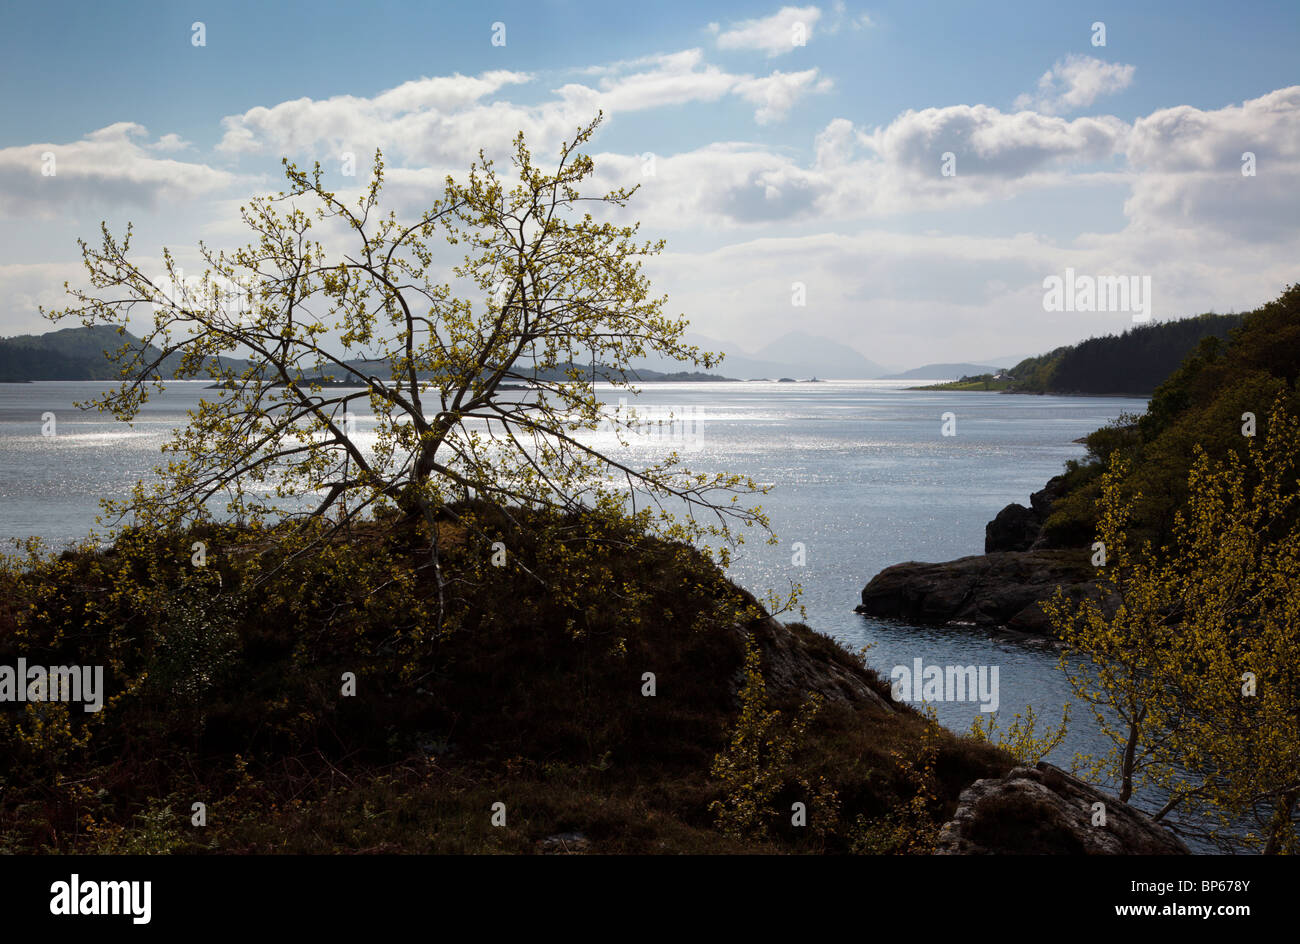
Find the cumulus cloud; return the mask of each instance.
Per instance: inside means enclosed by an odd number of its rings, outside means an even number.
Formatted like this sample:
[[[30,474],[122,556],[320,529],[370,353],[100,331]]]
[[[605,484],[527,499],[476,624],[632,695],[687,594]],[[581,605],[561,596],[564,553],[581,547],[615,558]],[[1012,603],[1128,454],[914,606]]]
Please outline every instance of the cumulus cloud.
[[[933,266],[924,247],[941,244],[932,236],[908,237],[909,258],[871,266],[871,287],[853,291],[875,304],[879,290],[903,313],[913,290],[957,309],[960,296],[979,301],[993,284],[1003,305],[1040,303],[1042,277],[1070,265],[1081,271],[1133,272],[1158,276],[1160,318],[1259,302],[1293,276],[1300,243],[1300,90],[1297,86],[1219,110],[1163,109],[1129,125],[1111,116],[1073,119],[965,105],[905,112],[881,128],[863,128],[842,117],[828,122],[812,141],[813,158],[742,142],[718,143],[657,159],[655,175],[646,178],[636,157],[606,153],[595,156],[601,186],[641,184],[645,192],[627,212],[656,230],[687,233],[741,231],[784,233],[794,226],[840,227],[919,212],[997,205],[1020,195],[1093,187],[1122,202],[1123,225],[1112,232],[1080,233],[1071,245],[1053,246],[1035,238],[986,245],[981,239],[961,246],[979,264]],[[747,282],[768,271],[755,257],[740,267],[734,291],[744,294]],[[957,177],[946,178],[939,172],[944,151],[955,153]],[[1257,176],[1243,176],[1241,156],[1248,150],[1257,156]],[[1020,262],[988,267],[989,253],[1015,254]],[[842,285],[828,274],[827,285]]]
[[[1061,160],[1083,163],[1103,160],[1122,149],[1128,125],[1111,116],[1070,120],[1031,112],[1005,113],[986,105],[957,105],[906,112],[865,138],[866,144],[887,162],[929,176],[937,174],[943,152],[954,153],[958,176],[973,174],[997,177],[1017,177]]]
[[[1293,163],[1300,159],[1300,86],[1292,86],[1228,107],[1207,111],[1184,105],[1160,110],[1135,120],[1127,148],[1127,156],[1133,167],[1148,171],[1240,170],[1243,152],[1249,151],[1256,154],[1264,165],[1274,161]]]
[[[783,73],[778,70],[766,77],[742,80],[735,85],[736,94],[759,106],[755,113],[755,120],[760,124],[767,124],[785,117],[796,101],[809,92],[828,92],[833,85],[829,78],[819,78],[817,68],[795,73]]]
[[[231,153],[342,155],[346,151],[363,158],[379,147],[388,155],[427,166],[463,167],[476,157],[480,148],[498,156],[507,149],[516,132],[522,130],[537,153],[548,153],[600,110],[609,115],[698,102],[713,102],[730,95],[755,105],[755,118],[761,125],[779,121],[804,96],[828,91],[832,84],[815,69],[794,73],[775,71],[766,77],[731,73],[705,62],[702,50],[697,48],[650,56],[579,71],[598,78],[593,86],[575,81],[555,89],[552,97],[529,107],[490,97],[507,86],[534,81],[530,74],[498,71],[474,77],[456,76],[412,81],[372,98],[338,96],[320,101],[305,98],[253,109],[221,120],[225,133],[217,149]]]
[[[795,103],[807,95],[830,91],[833,83],[815,68],[795,73],[786,73],[776,70],[765,77],[731,73],[706,63],[702,50],[696,48],[675,53],[649,57],[610,67],[601,79],[597,91],[578,85],[566,86],[558,91],[569,102],[583,101],[593,110],[598,107],[613,113],[703,101],[716,101],[726,95],[734,95],[757,106],[754,119],[761,125],[783,120]]]
[[[229,187],[237,178],[232,174],[201,163],[192,163],[156,157],[151,150],[175,150],[181,140],[175,135],[166,135],[151,144],[145,127],[132,122],[120,122],[87,134],[82,140],[65,144],[36,144],[0,149],[0,209],[9,214],[53,215],[72,205],[99,204],[150,207],[187,200]]]
[[[1057,63],[1040,77],[1036,91],[1020,95],[1015,102],[1016,108],[1029,108],[1051,115],[1069,112],[1092,105],[1099,97],[1121,91],[1132,83],[1136,66],[1105,62],[1093,57],[1072,54]]]
[[[601,79],[599,95],[593,96],[593,101],[611,112],[640,110],[697,101],[715,101],[730,92],[737,83],[737,77],[704,62],[702,50],[692,49],[676,53],[653,57],[634,64],[650,66],[646,69]]]
[[[169,133],[159,137],[154,143],[144,145],[147,149],[163,152],[172,152],[193,149],[193,144],[174,133]]]
[[[814,26],[821,17],[821,11],[817,6],[798,7],[788,6],[765,18],[747,20],[734,24],[727,30],[718,32],[716,42],[719,49],[728,50],[754,50],[763,52],[770,57],[785,54],[812,38]]]
[[[638,155],[597,154],[596,164],[600,187],[641,185],[646,194],[624,221],[635,217],[654,227],[669,229],[726,228],[817,220],[825,222],[863,220],[916,212],[979,206],[1022,193],[1064,185],[1124,183],[1129,179],[1122,169],[1079,170],[1122,154],[1129,127],[1115,117],[1067,119],[1030,113],[1006,114],[990,106],[961,106],[905,112],[883,128],[865,129],[844,118],[833,119],[812,139],[813,160],[801,161],[795,152],[744,142],[717,142],[689,151],[657,156],[654,175],[646,178]],[[813,75],[781,76],[762,90],[779,106],[785,85],[803,88],[818,81]],[[954,153],[957,176],[942,175],[943,154]]]
[[[1300,213],[1300,86],[1292,86],[1242,103],[1211,111],[1185,106],[1163,109],[1135,121],[1125,154],[1135,174],[1132,193],[1125,206],[1127,215],[1147,227],[1204,228],[1211,231],[1256,240],[1294,236]]]
[[[637,153],[593,152],[597,175],[591,190],[639,184],[644,189],[622,214],[696,250],[656,258],[650,273],[702,332],[763,342],[790,330],[789,282],[805,281],[816,304],[800,315],[808,331],[841,337],[877,360],[913,363],[938,343],[931,360],[1006,353],[994,340],[1014,331],[1024,350],[1127,326],[1120,322],[1066,322],[1041,310],[1041,278],[1064,269],[1153,275],[1159,318],[1261,302],[1293,276],[1300,234],[1300,85],[1223,108],[1167,107],[1129,123],[1110,115],[1063,117],[1131,84],[1134,68],[1074,55],[1054,65],[1014,112],[976,103],[904,111],[878,127],[829,116],[812,137],[772,145],[718,138],[706,124],[679,152],[658,154],[651,175]],[[540,159],[600,109],[613,116],[692,103],[745,108],[760,126],[782,121],[811,96],[829,92],[833,81],[815,68],[755,75],[714,66],[699,48],[564,71],[565,85],[528,89],[527,105],[512,102],[512,93],[538,76],[510,70],[415,79],[369,97],[349,96],[279,102],[225,118],[219,150],[230,157],[309,154],[321,160],[352,150],[361,166],[377,146],[389,157],[386,195],[400,212],[420,210],[441,192],[444,174],[462,172],[481,147],[497,156],[521,128]],[[164,159],[193,147],[174,133],[152,139],[140,125],[120,122],[71,143],[0,149],[0,211],[44,213],[94,199],[157,206],[251,184],[201,163]],[[1010,232],[996,205],[1029,193],[1050,197],[1089,185],[1107,186],[1120,221],[1108,232],[1071,232],[1060,240]],[[789,50],[796,21],[824,33],[870,22],[838,3],[826,18],[817,7],[786,7],[771,17],[711,28],[719,48],[779,55]],[[890,230],[887,219],[933,211],[982,207],[979,237],[916,232],[915,216]],[[12,310],[41,302],[50,271],[0,267],[0,292]],[[239,236],[236,203],[224,201],[203,233],[224,241]],[[40,176],[42,156],[56,153],[57,177]],[[1241,175],[1245,152],[1253,154],[1256,176]],[[941,172],[947,152],[954,156],[956,177]]]
[[[532,77],[526,73],[497,70],[474,77],[458,74],[410,81],[370,99],[347,95],[321,100],[302,98],[266,107],[258,106],[240,115],[226,116],[222,121],[224,133],[217,150],[232,153],[293,153],[322,148],[333,151],[355,149],[365,154],[387,144],[407,154],[433,156],[448,151],[440,142],[457,131],[475,131],[474,121],[464,128],[465,109],[508,85],[530,82]],[[527,111],[504,103],[485,105],[480,111],[495,112],[498,119]],[[450,149],[457,158],[463,156],[463,147]],[[529,122],[529,130],[539,131],[534,120]]]
[[[656,156],[653,175],[645,175],[640,157],[613,153],[593,154],[597,177],[592,187],[599,190],[639,184],[642,189],[634,203],[613,218],[623,221],[640,220],[648,227],[664,231],[691,228],[727,229],[749,225],[787,221],[812,214],[829,184],[815,172],[801,168],[789,156],[741,142],[712,144],[680,154]]]

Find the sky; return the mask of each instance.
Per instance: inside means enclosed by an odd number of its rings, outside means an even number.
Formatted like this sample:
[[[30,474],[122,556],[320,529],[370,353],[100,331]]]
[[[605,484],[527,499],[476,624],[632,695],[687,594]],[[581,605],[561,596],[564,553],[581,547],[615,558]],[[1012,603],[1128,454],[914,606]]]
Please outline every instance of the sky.
[[[62,284],[83,279],[77,240],[133,224],[139,265],[158,269],[164,245],[192,265],[198,241],[229,248],[248,241],[237,208],[251,196],[281,190],[280,158],[321,163],[340,192],[358,184],[342,173],[345,153],[357,154],[362,176],[376,147],[384,150],[390,207],[411,218],[441,194],[443,178],[465,171],[480,149],[501,159],[522,129],[536,158],[545,159],[600,109],[607,118],[588,146],[598,189],[640,185],[626,213],[668,249],[646,265],[655,287],[698,333],[752,351],[794,330],[829,337],[891,368],[1026,355],[1132,326],[1132,311],[1047,310],[1045,280],[1067,275],[1148,280],[1154,320],[1256,308],[1296,281],[1300,254],[1300,3],[1215,3],[753,3],[222,3],[208,2],[9,4],[0,16],[0,336],[52,330],[36,309],[67,304]]]

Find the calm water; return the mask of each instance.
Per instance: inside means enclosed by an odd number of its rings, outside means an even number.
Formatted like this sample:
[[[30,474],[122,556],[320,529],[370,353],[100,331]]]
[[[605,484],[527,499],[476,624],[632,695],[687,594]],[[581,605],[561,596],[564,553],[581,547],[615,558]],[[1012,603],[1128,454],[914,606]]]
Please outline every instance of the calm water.
[[[1071,442],[1125,412],[1141,412],[1146,400],[906,391],[903,383],[880,382],[645,384],[637,406],[672,408],[687,421],[688,438],[674,443],[693,469],[740,472],[774,488],[763,501],[781,544],[747,543],[738,555],[732,577],[757,594],[802,583],[808,624],[854,647],[870,646],[869,661],[884,672],[920,656],[925,664],[998,666],[1002,724],[1030,704],[1044,721],[1057,721],[1070,694],[1053,650],[1033,641],[1017,641],[971,629],[919,627],[865,618],[853,612],[863,586],[878,570],[903,560],[939,561],[982,552],[985,525],[1007,502],[1023,502],[1084,448]],[[93,524],[99,498],[121,495],[157,461],[159,447],[207,387],[206,381],[175,384],[130,426],[73,410],[72,403],[105,388],[99,383],[0,384],[0,538],[37,534],[56,543],[83,537]],[[1076,751],[1101,750],[1087,709],[1077,704],[1069,738],[1049,759],[1066,767]],[[943,724],[964,732],[979,712],[976,704],[941,702],[934,705]],[[942,413],[956,413],[956,436],[941,436]],[[42,436],[42,414],[55,413],[56,436]],[[648,457],[663,449],[662,443],[641,443],[632,448]],[[804,545],[805,566],[792,563],[795,541]],[[603,399],[615,404],[621,394],[610,389]]]

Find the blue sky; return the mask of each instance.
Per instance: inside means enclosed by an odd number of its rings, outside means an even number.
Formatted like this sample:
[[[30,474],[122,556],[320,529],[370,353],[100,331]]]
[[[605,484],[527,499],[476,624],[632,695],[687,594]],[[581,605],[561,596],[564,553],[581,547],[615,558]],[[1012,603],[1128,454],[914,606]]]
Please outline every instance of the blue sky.
[[[1300,6],[1294,3],[882,4],[822,3],[468,3],[314,3],[13,4],[0,13],[0,335],[43,329],[35,304],[57,304],[62,282],[77,275],[76,237],[133,220],[146,262],[165,244],[182,254],[199,240],[240,242],[231,211],[247,196],[275,187],[279,156],[330,163],[347,147],[365,155],[381,144],[402,185],[395,188],[398,209],[416,209],[428,183],[460,170],[480,145],[492,151],[523,127],[538,154],[546,154],[586,111],[604,106],[609,118],[590,148],[603,184],[646,183],[632,213],[670,244],[652,271],[658,285],[704,334],[756,348],[795,327],[841,339],[875,360],[898,366],[1032,351],[1128,326],[1123,314],[1043,312],[1043,278],[1064,269],[1152,277],[1157,318],[1255,306],[1296,278],[1300,180]],[[808,283],[808,311],[789,311],[789,283]],[[57,176],[41,178],[37,157],[49,152],[60,160]],[[1243,178],[1238,165],[1245,150],[1259,155],[1257,176]],[[938,160],[954,152],[957,176],[942,178]],[[653,181],[640,172],[646,151],[659,162]],[[191,23],[204,23],[206,46],[191,45]],[[806,28],[806,45],[787,42],[793,22]],[[506,24],[505,46],[490,44],[494,22]],[[1106,46],[1093,45],[1092,23],[1105,23]]]

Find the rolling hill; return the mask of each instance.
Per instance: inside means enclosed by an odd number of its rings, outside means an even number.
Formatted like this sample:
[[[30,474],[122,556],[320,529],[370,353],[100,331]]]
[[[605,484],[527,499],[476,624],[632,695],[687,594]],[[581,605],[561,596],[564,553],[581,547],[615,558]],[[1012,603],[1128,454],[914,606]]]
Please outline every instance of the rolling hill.
[[[119,350],[128,341],[138,351],[142,351],[141,364],[151,362],[161,352],[156,347],[143,345],[142,341],[129,333],[119,335],[116,328],[104,325],[61,329],[40,335],[24,335],[0,339],[0,382],[22,382],[44,380],[116,380],[120,378],[120,367],[106,357],[106,352]],[[160,365],[163,376],[170,377],[180,368],[181,358],[177,355],[169,355]],[[222,365],[241,371],[247,363],[236,359],[218,358]],[[200,378],[217,375],[216,363],[196,376]]]

